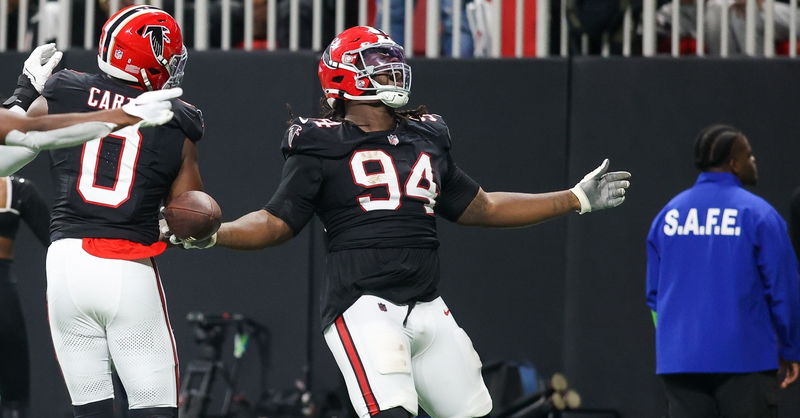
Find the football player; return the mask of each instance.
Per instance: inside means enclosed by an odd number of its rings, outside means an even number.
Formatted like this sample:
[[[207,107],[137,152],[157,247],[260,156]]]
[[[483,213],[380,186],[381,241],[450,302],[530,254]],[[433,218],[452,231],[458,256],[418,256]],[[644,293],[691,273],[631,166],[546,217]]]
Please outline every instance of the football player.
[[[296,236],[315,212],[325,225],[328,249],[322,304],[324,336],[346,382],[352,404],[360,417],[401,418],[417,415],[419,406],[434,417],[482,417],[491,411],[491,399],[481,376],[481,363],[467,334],[458,326],[438,291],[439,267],[436,216],[465,225],[496,227],[528,226],[575,211],[582,213],[615,207],[623,202],[630,172],[608,172],[608,159],[571,189],[541,194],[487,192],[458,167],[450,153],[451,137],[442,116],[418,111],[401,112],[395,109],[407,104],[411,83],[411,67],[406,63],[403,49],[381,30],[361,26],[341,32],[324,52],[317,72],[330,108],[325,119],[296,118],[286,132],[282,146],[286,158],[281,184],[265,208],[222,225],[216,236],[201,242],[172,240],[188,248],[205,248],[215,244],[241,249],[257,249],[279,244]]]
[[[182,92],[178,89],[143,94],[119,109],[98,111],[88,114],[53,115],[27,118],[23,115],[33,101],[40,95],[46,81],[61,58],[62,53],[56,49],[53,43],[36,47],[25,62],[14,94],[2,104],[7,109],[0,109],[0,177],[12,174],[34,159],[40,150],[68,147],[84,143],[92,139],[105,136],[113,130],[140,122],[144,125],[156,125],[165,123],[172,119],[171,104],[168,100],[179,96]]]
[[[161,204],[186,191],[202,189],[196,144],[205,131],[200,110],[180,100],[173,105],[174,118],[163,126],[145,128],[133,125],[75,147],[50,151],[56,196],[52,213],[46,270],[48,282],[47,295],[50,328],[56,352],[77,417],[108,417],[113,415],[112,361],[127,393],[131,417],[177,417],[178,361],[164,296],[154,258],[167,247],[159,241],[158,214]],[[75,112],[120,108],[143,91],[157,91],[180,84],[187,58],[179,26],[171,16],[158,8],[141,5],[122,9],[107,20],[101,32],[97,60],[101,73],[91,74],[63,70],[51,75],[31,110],[34,114]]]
[[[28,414],[30,387],[30,368],[25,321],[17,288],[17,278],[12,269],[15,253],[14,248],[16,235],[23,220],[38,239],[45,247],[49,244],[49,209],[46,203],[32,182],[23,178],[13,176],[0,178],[0,245],[0,341],[4,341],[0,348],[0,417],[27,418]]]

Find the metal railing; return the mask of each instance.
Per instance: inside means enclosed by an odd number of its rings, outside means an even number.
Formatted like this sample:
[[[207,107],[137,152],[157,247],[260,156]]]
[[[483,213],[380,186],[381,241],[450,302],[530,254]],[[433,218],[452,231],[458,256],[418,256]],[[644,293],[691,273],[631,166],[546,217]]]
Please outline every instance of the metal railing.
[[[427,0],[425,10],[416,10],[416,0],[170,0],[167,9],[184,29],[191,24],[192,36],[187,41],[195,50],[240,48],[245,50],[285,48],[294,51],[304,48],[320,51],[333,35],[327,22],[333,22],[333,30],[337,33],[345,29],[346,25],[370,24],[391,33],[390,24],[396,30],[401,30],[408,55],[423,51],[426,57],[435,58],[442,55],[442,46],[450,46],[450,56],[458,58],[463,54],[461,28],[469,26],[468,33],[478,55],[493,57],[558,56],[588,52],[589,37],[574,25],[574,0],[560,0],[557,9],[551,10],[551,0]],[[640,11],[629,7],[622,11],[621,25],[602,34],[600,54],[606,56],[614,52],[624,56],[666,53],[676,57],[682,55],[682,43],[690,38],[694,46],[691,54],[701,56],[712,54],[726,57],[735,54],[771,57],[775,55],[776,38],[782,42],[786,53],[793,58],[797,55],[797,0],[785,3],[774,0],[670,0],[643,0]],[[161,7],[165,5],[164,0],[109,0],[103,3],[93,0],[18,0],[14,9],[10,0],[0,0],[0,50],[28,50],[35,44],[54,38],[59,48],[94,48],[99,32],[95,22],[97,15],[105,17],[130,4],[150,4]],[[82,31],[74,31],[74,17],[82,17]],[[451,27],[450,36],[441,36],[443,25]],[[284,34],[282,41],[277,40],[279,31]],[[559,38],[551,40],[551,33]],[[551,31],[552,24],[559,29]]]

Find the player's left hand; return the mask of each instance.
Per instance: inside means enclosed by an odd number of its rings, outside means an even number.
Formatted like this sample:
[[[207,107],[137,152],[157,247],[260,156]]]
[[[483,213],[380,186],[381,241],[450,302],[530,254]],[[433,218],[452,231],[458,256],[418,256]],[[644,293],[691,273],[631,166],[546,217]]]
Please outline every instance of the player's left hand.
[[[143,93],[126,104],[122,106],[123,111],[127,114],[141,119],[141,126],[144,127],[161,125],[168,122],[173,118],[172,105],[170,101],[182,95],[182,88],[165,89],[147,92]]]
[[[37,47],[31,53],[24,63],[23,70],[23,74],[27,76],[38,93],[42,92],[45,83],[52,73],[53,69],[57,66],[63,56],[62,52],[57,50],[54,43],[49,43]]]
[[[570,190],[576,195],[581,205],[580,214],[600,210],[611,208],[618,206],[624,202],[626,190],[631,184],[628,180],[631,176],[631,173],[624,171],[608,172],[608,168],[610,164],[609,159],[605,159],[596,169],[589,173],[577,184]]]

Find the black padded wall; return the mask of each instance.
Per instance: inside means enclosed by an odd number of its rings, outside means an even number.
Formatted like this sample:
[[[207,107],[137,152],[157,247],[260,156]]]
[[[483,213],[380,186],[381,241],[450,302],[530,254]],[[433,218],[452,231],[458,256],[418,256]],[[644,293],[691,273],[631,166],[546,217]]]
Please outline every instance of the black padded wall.
[[[569,166],[570,178],[577,178],[595,165],[602,156],[612,157],[612,168],[631,170],[633,174],[632,187],[625,204],[616,210],[600,214],[569,217],[566,272],[566,313],[565,366],[569,376],[584,390],[586,404],[615,406],[631,417],[658,417],[664,412],[664,401],[659,382],[653,376],[655,365],[652,321],[644,300],[645,276],[645,238],[653,217],[670,198],[693,183],[697,174],[693,166],[693,140],[700,129],[712,123],[730,123],[742,129],[750,139],[759,166],[760,184],[752,191],[764,197],[784,215],[788,214],[788,199],[798,180],[797,156],[800,150],[796,136],[800,126],[792,100],[800,91],[795,79],[800,63],[788,60],[602,59],[576,59],[572,68]],[[784,403],[794,402],[783,416],[797,415],[798,387],[782,394]]]

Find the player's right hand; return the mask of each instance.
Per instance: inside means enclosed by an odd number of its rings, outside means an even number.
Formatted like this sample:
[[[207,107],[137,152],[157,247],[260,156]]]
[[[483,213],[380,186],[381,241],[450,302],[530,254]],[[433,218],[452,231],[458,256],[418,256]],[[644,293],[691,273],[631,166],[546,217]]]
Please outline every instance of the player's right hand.
[[[36,91],[41,94],[45,83],[52,73],[53,69],[57,66],[63,56],[62,52],[57,50],[54,43],[50,43],[41,45],[34,49],[24,63],[23,70],[23,74],[29,78]]]
[[[173,245],[181,246],[185,249],[205,249],[213,247],[216,243],[217,239],[217,234],[216,232],[208,238],[202,240],[198,240],[194,238],[181,239],[174,235],[169,229],[169,227],[165,221],[162,218],[159,222],[159,228],[162,239],[167,241]]]
[[[182,88],[173,88],[171,89],[158,90],[143,93],[123,106],[122,109],[127,114],[141,119],[141,126],[144,127],[161,125],[168,122],[173,118],[172,105],[170,101],[182,95]]]
[[[632,174],[626,171],[607,172],[610,162],[607,158],[596,169],[589,173],[575,186],[570,191],[574,193],[580,202],[581,206],[579,213],[584,213],[616,207],[624,202],[626,190],[631,184],[628,180]]]

